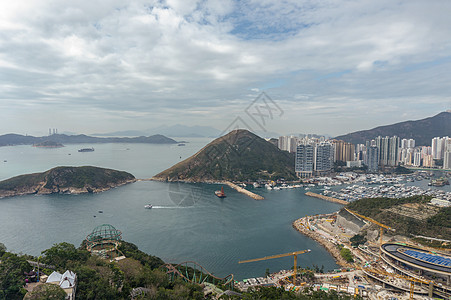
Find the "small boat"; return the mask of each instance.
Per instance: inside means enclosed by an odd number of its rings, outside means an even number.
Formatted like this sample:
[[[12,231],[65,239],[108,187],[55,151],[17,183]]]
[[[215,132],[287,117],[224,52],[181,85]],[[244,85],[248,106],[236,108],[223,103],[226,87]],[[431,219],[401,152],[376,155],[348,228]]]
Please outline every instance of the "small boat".
[[[153,206],[149,204],[144,206],[146,209],[151,209],[152,207]]]
[[[185,143],[179,143],[178,146],[185,146]]]
[[[215,191],[215,195],[220,198],[225,198],[226,196],[224,192],[223,187],[221,187],[221,190]]]
[[[94,150],[94,148],[81,148],[83,149],[79,149],[78,152],[93,152]]]
[[[103,213],[103,211],[101,210],[97,211],[100,213]]]

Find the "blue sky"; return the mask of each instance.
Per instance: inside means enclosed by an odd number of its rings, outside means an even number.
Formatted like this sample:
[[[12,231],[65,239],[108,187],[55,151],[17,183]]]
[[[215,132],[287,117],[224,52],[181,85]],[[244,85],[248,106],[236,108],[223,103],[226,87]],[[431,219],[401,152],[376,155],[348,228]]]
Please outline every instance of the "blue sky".
[[[81,133],[107,132],[133,129],[144,130],[164,124],[204,125],[224,129],[238,116],[251,123],[245,110],[263,90],[283,110],[283,114],[267,122],[265,130],[278,133],[307,132],[335,135],[401,121],[427,117],[451,108],[451,20],[447,14],[451,9],[451,1],[348,1],[344,0],[308,1],[295,0],[267,1],[194,0],[140,1],[109,0],[105,1],[41,1],[12,1],[0,4],[0,133],[46,134],[49,128]]]

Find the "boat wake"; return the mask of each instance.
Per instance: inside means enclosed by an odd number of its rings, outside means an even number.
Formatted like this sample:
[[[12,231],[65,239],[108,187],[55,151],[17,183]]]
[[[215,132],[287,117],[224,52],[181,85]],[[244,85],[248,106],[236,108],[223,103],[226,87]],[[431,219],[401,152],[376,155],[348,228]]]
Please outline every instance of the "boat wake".
[[[158,206],[154,205],[153,207],[152,205],[152,209],[175,209],[190,208],[187,206]]]

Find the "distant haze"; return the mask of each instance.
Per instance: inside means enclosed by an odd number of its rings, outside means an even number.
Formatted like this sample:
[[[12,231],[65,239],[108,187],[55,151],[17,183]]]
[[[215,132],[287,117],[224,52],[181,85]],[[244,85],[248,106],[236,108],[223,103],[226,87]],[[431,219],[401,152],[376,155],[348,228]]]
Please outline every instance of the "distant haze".
[[[210,127],[221,133],[230,129],[238,118],[242,128],[265,132],[285,134],[291,132],[326,134],[334,136],[387,124],[429,117],[451,108],[451,39],[451,1],[391,1],[311,1],[190,0],[144,1],[139,0],[73,1],[20,1],[3,1],[0,11],[0,134],[9,133],[46,135],[49,128],[57,128],[59,133],[68,132],[90,134],[132,131],[152,134],[148,130],[175,124]],[[273,100],[277,107],[266,106],[262,103],[252,103],[263,91]],[[200,128],[203,136],[213,133]]]

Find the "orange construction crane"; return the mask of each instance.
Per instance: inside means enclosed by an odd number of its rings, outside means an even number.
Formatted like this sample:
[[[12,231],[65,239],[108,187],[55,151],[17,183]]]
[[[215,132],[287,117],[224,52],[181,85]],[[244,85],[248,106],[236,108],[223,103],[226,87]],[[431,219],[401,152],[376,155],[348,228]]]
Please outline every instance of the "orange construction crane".
[[[373,220],[373,219],[359,214],[346,208],[345,209],[345,210],[354,215],[358,217],[368,221],[380,227],[380,247],[382,244],[383,239],[382,238],[383,234],[383,230],[384,228],[392,231],[395,232],[395,229],[392,228],[377,221]]]
[[[267,260],[277,258],[285,257],[289,256],[293,256],[294,258],[294,268],[293,281],[293,285],[295,285],[295,282],[297,274],[297,255],[310,252],[311,250],[309,249],[307,250],[297,251],[288,253],[275,255],[263,257],[264,258],[259,258],[247,260],[240,261],[237,263],[245,263],[259,261]]]
[[[382,275],[399,278],[407,280],[410,282],[410,298],[408,299],[413,299],[415,284],[415,282],[419,283],[430,284],[433,282],[431,281],[412,277],[398,274],[394,273],[389,273],[384,270],[366,268],[365,271],[370,272],[377,275]]]

